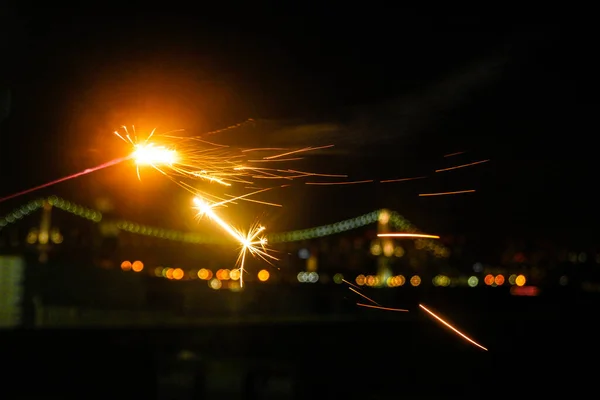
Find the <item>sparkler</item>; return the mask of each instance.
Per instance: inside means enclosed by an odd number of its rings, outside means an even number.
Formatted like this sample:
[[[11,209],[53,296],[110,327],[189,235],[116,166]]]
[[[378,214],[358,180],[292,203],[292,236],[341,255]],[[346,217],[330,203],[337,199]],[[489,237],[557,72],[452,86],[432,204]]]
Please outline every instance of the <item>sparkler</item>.
[[[234,184],[254,185],[256,179],[275,180],[290,180],[299,178],[316,176],[336,178],[346,178],[346,175],[325,174],[281,168],[271,168],[255,165],[259,163],[283,163],[302,159],[302,157],[288,157],[311,151],[328,148],[333,146],[306,147],[299,149],[271,148],[238,149],[204,140],[200,137],[186,137],[173,135],[176,131],[157,134],[155,129],[148,134],[145,139],[141,139],[133,126],[129,129],[125,125],[120,129],[113,133],[132,147],[131,154],[47,183],[0,198],[1,202],[17,197],[119,164],[132,159],[136,166],[137,175],[140,180],[140,169],[144,167],[152,167],[182,187],[196,195],[196,191],[187,184],[178,180],[180,178],[203,181],[228,187]],[[240,127],[244,123],[204,134],[208,135]],[[270,154],[258,159],[250,159],[250,157],[268,151]],[[213,196],[217,200],[224,200],[219,197]],[[278,206],[278,204],[266,203],[265,204]],[[243,198],[247,201],[254,200]]]
[[[218,203],[210,204],[204,199],[200,197],[196,197],[193,201],[198,210],[198,217],[206,215],[242,246],[236,264],[240,271],[240,285],[243,286],[243,277],[245,261],[248,254],[262,259],[267,262],[271,260],[277,261],[277,258],[271,255],[267,251],[267,239],[261,235],[265,229],[262,225],[255,224],[246,232],[241,231],[234,228],[215,213],[214,208],[224,203]]]
[[[282,168],[271,168],[263,165],[270,163],[281,164],[304,159],[299,154],[332,147],[332,145],[296,149],[276,148],[262,148],[242,149],[207,141],[200,137],[188,137],[172,135],[177,130],[157,135],[154,129],[145,139],[140,140],[133,126],[130,131],[125,125],[113,133],[132,147],[131,157],[136,164],[138,179],[140,179],[140,168],[146,166],[152,167],[196,196],[199,192],[189,184],[179,179],[190,180],[199,180],[230,188],[233,184],[243,185],[247,189],[256,189],[257,180],[279,181],[283,180],[288,181],[308,177],[346,178],[348,175],[326,174]],[[218,195],[213,192],[209,193],[202,193],[217,202],[225,199],[221,196],[232,197],[226,194]],[[246,201],[256,202],[245,195],[237,197]],[[257,201],[266,205],[281,206],[278,204]],[[261,153],[268,153],[262,157],[255,157]],[[239,124],[226,129],[232,129],[241,125]]]

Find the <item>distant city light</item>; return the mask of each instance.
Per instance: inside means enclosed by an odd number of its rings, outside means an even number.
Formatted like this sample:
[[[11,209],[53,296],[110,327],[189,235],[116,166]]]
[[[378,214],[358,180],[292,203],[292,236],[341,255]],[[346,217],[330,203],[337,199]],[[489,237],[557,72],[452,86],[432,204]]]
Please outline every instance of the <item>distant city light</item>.
[[[470,276],[472,277],[469,277],[467,282],[470,287],[476,287],[478,284],[479,283],[479,279],[475,276]]]
[[[258,279],[263,282],[267,281],[270,277],[270,273],[268,271],[263,269],[258,274]]]

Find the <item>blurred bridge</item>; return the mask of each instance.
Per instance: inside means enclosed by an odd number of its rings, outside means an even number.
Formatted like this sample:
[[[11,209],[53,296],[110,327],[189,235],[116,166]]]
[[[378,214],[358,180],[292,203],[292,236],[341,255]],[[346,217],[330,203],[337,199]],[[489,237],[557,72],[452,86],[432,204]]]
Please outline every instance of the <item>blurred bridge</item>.
[[[250,321],[283,321],[354,320],[363,314],[356,306],[357,297],[341,279],[382,290],[371,291],[380,303],[391,307],[415,304],[420,296],[428,298],[450,286],[458,296],[480,302],[481,291],[496,286],[494,295],[506,299],[510,290],[519,289],[521,295],[538,294],[536,287],[522,287],[526,281],[537,286],[536,276],[515,278],[525,270],[511,272],[489,267],[463,272],[451,269],[451,250],[438,241],[426,238],[401,242],[377,237],[377,233],[396,231],[416,233],[418,229],[395,211],[379,210],[331,224],[300,230],[270,234],[267,239],[282,256],[276,272],[263,263],[250,261],[246,286],[241,288],[233,266],[236,255],[226,237],[210,233],[177,231],[124,220],[110,219],[100,211],[54,196],[25,203],[0,219],[0,259],[0,287],[5,294],[0,309],[5,326],[25,324],[39,326],[136,325],[151,326]],[[467,297],[459,288],[469,291]]]

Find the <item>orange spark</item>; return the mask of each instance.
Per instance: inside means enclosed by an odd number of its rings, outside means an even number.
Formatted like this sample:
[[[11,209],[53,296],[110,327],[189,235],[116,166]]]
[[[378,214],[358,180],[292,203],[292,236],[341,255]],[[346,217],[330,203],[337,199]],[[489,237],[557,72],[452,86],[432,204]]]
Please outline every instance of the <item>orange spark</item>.
[[[423,305],[419,303],[419,307],[423,309],[425,311],[430,315],[457,334],[464,339],[474,345],[486,351],[488,351],[488,349],[484,347],[467,336],[454,327],[449,323],[428,309]]]
[[[461,191],[446,192],[434,193],[429,193],[419,194],[419,197],[440,196],[447,195],[459,194],[468,193],[472,193],[476,191],[477,190],[463,190]]]
[[[410,311],[406,309],[392,308],[385,307],[379,306],[370,305],[361,303],[355,303],[359,306],[369,308],[382,310],[387,311],[405,312],[409,312]]]
[[[365,295],[359,292],[351,287],[349,287],[349,291],[350,290],[367,300],[374,304],[378,306],[382,306],[381,305],[372,299]]]
[[[453,170],[457,169],[471,166],[480,164],[485,163],[491,161],[488,159],[486,160],[484,160],[470,163],[442,169],[439,169],[435,171],[436,173]]]
[[[294,161],[301,160],[304,158],[298,157],[294,158],[278,159],[270,159],[252,160],[248,160],[248,162],[260,163],[271,162],[281,162]]]
[[[462,152],[457,152],[445,155],[443,157],[447,158],[448,157],[456,156],[457,155],[463,154],[466,152],[464,151],[460,151]]]
[[[331,185],[350,185],[355,184],[370,183],[374,181],[375,180],[362,180],[364,181],[360,181],[340,182],[305,182],[306,185],[324,185],[322,186]]]
[[[382,234],[377,234],[377,237],[390,238],[404,238],[402,237],[411,238],[424,238],[439,239],[440,237],[436,235],[421,234],[409,233],[384,233]]]
[[[278,158],[285,156],[299,153],[304,152],[317,150],[322,149],[330,148],[334,146],[335,145],[324,145],[326,146],[314,147],[309,147],[301,149],[290,151],[280,154],[263,158],[263,159],[268,160],[270,160]]]
[[[360,290],[361,288],[358,286],[344,279],[342,279],[342,282],[347,283],[345,284],[349,284],[348,285]]]
[[[427,178],[427,176],[419,176],[421,177],[402,178],[397,179],[381,180],[380,183],[390,183],[407,181],[423,179]]]

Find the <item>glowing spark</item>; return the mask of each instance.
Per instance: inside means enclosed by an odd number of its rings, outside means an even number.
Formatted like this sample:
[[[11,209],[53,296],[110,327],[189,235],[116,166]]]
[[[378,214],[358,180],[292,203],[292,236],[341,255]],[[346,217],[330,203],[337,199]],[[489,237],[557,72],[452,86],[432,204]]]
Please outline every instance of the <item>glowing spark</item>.
[[[162,146],[155,146],[151,143],[149,144],[135,145],[135,150],[131,156],[137,165],[153,166],[168,165],[172,165],[176,163],[178,159],[176,151]]]
[[[385,180],[381,180],[380,183],[390,183],[407,181],[423,179],[427,178],[427,176],[421,176],[419,177],[405,178],[395,179]]]
[[[281,163],[299,160],[303,158],[282,158],[287,155],[307,152],[332,147],[332,145],[297,149],[271,148],[242,150],[220,144],[209,142],[200,137],[185,137],[172,135],[168,132],[163,134],[156,134],[154,129],[144,140],[139,140],[134,127],[129,130],[124,125],[120,130],[113,132],[116,136],[131,146],[133,150],[130,156],[134,161],[137,167],[137,173],[139,179],[141,167],[150,166],[193,194],[198,194],[191,186],[175,179],[177,177],[193,180],[198,180],[230,187],[234,184],[241,184],[252,187],[254,179],[291,180],[311,176],[336,176],[293,170],[250,166],[255,163]],[[260,159],[247,159],[247,153],[259,151],[278,151],[279,154],[264,157]],[[249,121],[223,129],[207,133],[204,136],[236,128],[243,125]],[[266,205],[277,205],[267,202],[260,202]]]
[[[278,158],[285,156],[299,153],[303,152],[312,151],[316,150],[330,148],[334,146],[332,145],[325,145],[327,146],[313,147],[309,147],[297,150],[289,151],[285,153],[280,154],[263,158],[263,159],[268,160],[270,160]]]
[[[382,306],[381,305],[372,299],[365,295],[359,292],[351,287],[349,287],[349,291],[350,290],[367,300],[372,303],[378,306]]]
[[[436,173],[448,171],[458,169],[467,167],[484,163],[491,161],[488,159],[486,160],[484,160],[470,163],[456,166],[442,169],[439,169],[435,171]]]
[[[281,162],[294,161],[301,160],[304,158],[298,157],[294,158],[278,159],[268,159],[252,160],[248,160],[248,162],[260,163],[269,162]]]
[[[468,337],[439,316],[434,313],[421,304],[419,304],[419,307],[425,311],[430,315],[457,334],[458,335],[470,343],[486,351],[488,351],[489,350],[476,342],[472,339]]]
[[[447,195],[459,194],[468,193],[472,193],[476,191],[477,190],[463,190],[461,191],[446,192],[434,193],[429,193],[419,194],[419,197],[440,196]]]
[[[440,237],[436,235],[421,234],[405,233],[386,233],[382,234],[377,234],[377,237],[388,238],[424,238],[439,239]]]
[[[466,152],[464,151],[460,151],[462,152],[457,152],[445,155],[443,157],[447,158],[448,157],[456,156],[457,155],[463,154]]]
[[[361,288],[358,286],[344,279],[342,279],[342,282],[347,283],[345,284],[349,284],[348,285],[360,290]]]
[[[306,185],[321,185],[325,186],[332,185],[348,185],[357,184],[370,183],[374,181],[375,180],[362,180],[364,181],[360,181],[340,182],[305,182]]]
[[[355,303],[359,306],[369,308],[382,310],[387,311],[404,312],[408,312],[410,311],[406,309],[392,308],[385,307],[379,306],[370,305],[361,303]]]
[[[246,233],[235,229],[221,218],[214,212],[213,208],[220,204],[210,204],[201,198],[197,197],[193,201],[199,212],[199,216],[206,215],[241,245],[241,247],[237,262],[238,267],[240,271],[240,286],[243,286],[243,276],[246,257],[248,253],[255,257],[258,257],[268,262],[271,260],[276,260],[278,259],[268,253],[266,248],[267,244],[267,239],[259,235],[263,232],[265,228],[259,225],[255,225]]]
[[[102,164],[95,167],[86,169],[80,172],[61,178],[55,180],[44,184],[9,195],[0,199],[0,203],[10,199],[18,197],[53,185],[85,175],[116,165],[124,161],[129,159],[129,157],[126,157],[113,160]]]

